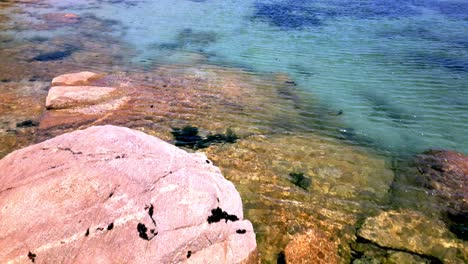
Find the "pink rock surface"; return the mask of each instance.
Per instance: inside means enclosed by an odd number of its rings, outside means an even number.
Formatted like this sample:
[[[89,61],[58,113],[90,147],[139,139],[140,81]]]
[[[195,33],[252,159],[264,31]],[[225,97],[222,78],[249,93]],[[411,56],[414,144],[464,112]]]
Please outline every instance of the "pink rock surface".
[[[46,99],[46,107],[49,109],[55,109],[66,108],[76,106],[82,106],[86,105],[95,104],[103,101],[105,98],[111,96],[109,95],[117,89],[110,87],[84,86],[55,86],[50,89]]]
[[[0,263],[30,263],[33,258],[35,263],[243,263],[253,261],[256,250],[255,236],[251,223],[243,218],[241,199],[233,184],[223,178],[219,170],[202,153],[190,154],[157,138],[127,128],[112,126],[98,126],[62,135],[47,141],[13,152],[0,161]],[[221,208],[221,219],[212,216],[215,208]]]
[[[82,71],[84,72],[81,72],[65,74],[55,77],[52,81],[52,86],[67,86],[84,85],[93,80],[98,79],[103,75],[87,71]]]

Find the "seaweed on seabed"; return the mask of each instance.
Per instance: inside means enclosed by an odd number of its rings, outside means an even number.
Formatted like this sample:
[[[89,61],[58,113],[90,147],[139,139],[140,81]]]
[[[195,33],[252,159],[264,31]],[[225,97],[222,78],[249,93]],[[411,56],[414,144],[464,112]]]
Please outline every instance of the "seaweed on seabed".
[[[175,145],[178,146],[182,146],[191,148],[195,148],[195,147],[202,139],[198,134],[198,128],[196,127],[190,126],[186,126],[181,129],[179,128],[173,128],[171,132],[175,139]]]
[[[204,148],[214,143],[234,143],[239,139],[237,135],[229,128],[228,128],[225,133],[226,134],[211,134],[201,141],[199,145],[200,148]]]
[[[228,128],[224,134],[209,134],[206,138],[202,138],[202,137],[198,135],[198,128],[191,126],[186,126],[181,129],[179,128],[173,128],[173,131],[171,132],[175,139],[175,146],[181,146],[190,148],[195,149],[208,148],[211,144],[220,143],[235,143],[239,138],[232,130]]]
[[[291,177],[290,180],[293,184],[307,191],[311,184],[311,179],[308,177],[303,174],[305,173],[293,173],[293,172],[288,175]]]

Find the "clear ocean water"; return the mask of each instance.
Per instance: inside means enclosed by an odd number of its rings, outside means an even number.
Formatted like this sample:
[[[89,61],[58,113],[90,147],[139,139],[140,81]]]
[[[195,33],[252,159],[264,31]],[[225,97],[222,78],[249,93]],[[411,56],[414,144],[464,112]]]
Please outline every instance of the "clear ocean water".
[[[114,33],[137,49],[131,63],[186,63],[184,55],[187,51],[207,54],[210,63],[238,66],[261,72],[284,72],[290,75],[300,88],[319,100],[321,108],[340,113],[341,126],[330,128],[348,134],[357,140],[385,150],[401,152],[417,152],[431,147],[455,149],[467,153],[468,146],[468,1],[411,1],[407,0],[349,1],[340,0],[328,1],[249,1],[213,1],[165,0],[159,1],[101,1],[91,4],[59,1],[53,6],[66,8],[67,12],[92,13],[100,18],[119,21]],[[304,123],[304,129],[313,128]]]
[[[133,48],[128,67],[174,63],[191,64],[193,53],[199,53],[208,57],[208,63],[245,68],[254,72],[286,72],[304,93],[303,104],[304,112],[321,112],[320,116],[326,121],[328,115],[339,115],[339,124],[316,127],[313,120],[304,119],[303,129],[323,132],[345,137],[355,142],[393,153],[416,153],[429,148],[446,148],[468,153],[468,2],[463,0],[283,0],[232,0],[228,1],[192,0],[78,1],[62,1],[48,0],[49,5],[35,6],[31,10],[34,14],[65,10],[81,15],[92,15],[113,23],[113,32],[107,33]],[[37,33],[32,30],[23,32],[17,36],[30,37]],[[47,34],[67,34],[58,29]],[[307,105],[308,97],[319,101]]]

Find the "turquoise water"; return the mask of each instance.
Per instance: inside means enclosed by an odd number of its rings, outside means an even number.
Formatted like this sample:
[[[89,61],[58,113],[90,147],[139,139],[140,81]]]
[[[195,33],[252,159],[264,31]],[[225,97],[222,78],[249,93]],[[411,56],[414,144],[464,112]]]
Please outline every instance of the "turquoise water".
[[[118,42],[130,46],[132,51],[128,55],[128,67],[151,67],[158,64],[196,64],[200,62],[196,55],[203,55],[203,63],[240,67],[255,72],[286,72],[303,92],[301,105],[304,115],[299,129],[323,133],[342,138],[387,152],[402,154],[415,153],[430,148],[446,148],[468,153],[468,1],[420,0],[378,0],[374,1],[342,0],[286,0],[268,1],[264,0],[198,1],[181,0],[139,1],[61,1],[49,0],[29,8],[35,14],[54,12],[73,12],[83,17],[94,16],[111,24],[113,31],[100,33],[113,36]],[[70,34],[70,28],[41,32],[40,36]],[[37,33],[33,30],[17,33],[17,38],[30,38]],[[326,122],[333,118],[340,122]]]

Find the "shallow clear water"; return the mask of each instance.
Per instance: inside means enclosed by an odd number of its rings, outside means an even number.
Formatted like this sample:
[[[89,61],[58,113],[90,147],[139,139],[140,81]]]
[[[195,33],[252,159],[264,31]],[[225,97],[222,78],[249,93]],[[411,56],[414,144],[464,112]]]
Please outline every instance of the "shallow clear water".
[[[83,15],[92,15],[115,24],[111,35],[134,48],[129,63],[134,66],[174,63],[194,64],[193,52],[205,55],[209,63],[241,67],[258,72],[281,72],[289,74],[299,88],[319,100],[309,105],[304,97],[304,112],[324,112],[320,116],[326,120],[330,114],[340,113],[339,124],[318,128],[323,132],[344,136],[359,143],[395,153],[414,153],[430,148],[447,148],[467,152],[468,146],[468,40],[468,3],[464,1],[392,1],[388,0],[368,1],[307,1],[260,1],[216,1],[212,0],[200,1],[179,0],[143,1],[45,1],[52,6],[35,7],[30,11],[35,13],[65,10]],[[304,118],[303,130],[317,130],[312,121]],[[17,37],[29,37],[37,33],[25,31]],[[68,34],[59,29],[48,34]]]
[[[404,158],[430,148],[453,149],[468,154],[468,2],[461,0],[252,0],[138,0],[132,1],[110,0],[46,0],[27,3],[20,1],[2,1],[0,9],[0,89],[0,114],[0,156],[35,140],[20,129],[12,129],[18,121],[39,118],[45,110],[43,104],[52,76],[83,69],[111,73],[121,71],[136,75],[145,87],[133,106],[121,111],[112,122],[152,132],[165,139],[171,126],[198,125],[205,134],[212,131],[221,132],[231,127],[243,138],[240,143],[212,147],[205,151],[227,178],[235,183],[243,198],[247,217],[254,223],[263,260],[272,263],[288,241],[290,235],[311,227],[340,226],[343,238],[353,233],[346,226],[354,227],[367,216],[385,208],[408,208],[425,211],[428,215],[440,216],[428,190],[412,186],[412,181],[398,175],[406,169],[390,163],[388,157]],[[148,97],[160,96],[150,88],[167,82],[173,85],[173,94],[161,94],[167,111],[147,112]],[[47,21],[43,16],[49,13],[77,13],[81,20],[77,23]],[[301,189],[291,184],[290,173],[303,173],[312,179],[311,186]],[[280,97],[273,91],[278,88]]]

